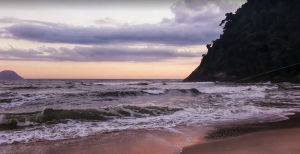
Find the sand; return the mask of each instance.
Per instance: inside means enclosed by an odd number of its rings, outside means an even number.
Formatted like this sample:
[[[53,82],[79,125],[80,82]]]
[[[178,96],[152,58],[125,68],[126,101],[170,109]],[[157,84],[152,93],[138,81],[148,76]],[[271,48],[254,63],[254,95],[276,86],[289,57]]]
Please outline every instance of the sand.
[[[300,128],[294,129],[288,129],[271,131],[259,132],[237,137],[229,138],[228,139],[216,140],[205,143],[200,144],[191,146],[184,148],[181,154],[300,154]]]
[[[166,154],[178,154],[181,150],[181,148],[164,140],[158,136],[165,135],[165,139],[169,137],[166,135],[170,135],[170,139],[176,135],[168,134],[165,132],[154,132],[146,130],[139,130],[137,131],[125,131],[115,132],[104,134],[99,134],[86,137],[81,137],[73,139],[50,141],[42,141],[27,143],[20,143],[0,146],[0,153],[11,154],[142,154],[140,153],[147,154],[159,153]]]
[[[274,122],[269,122],[253,123],[237,125],[222,126],[215,130],[209,133],[206,137],[206,143],[203,143],[185,147],[181,154],[300,154],[300,113],[295,113],[294,115],[290,115],[288,119],[286,120]]]
[[[179,127],[176,129],[186,132],[182,133],[175,131],[163,129],[143,130],[137,130],[113,132],[99,134],[93,135],[86,137],[81,137],[73,139],[60,140],[52,141],[39,141],[27,143],[20,143],[4,145],[0,145],[0,153],[11,154],[157,154],[178,154],[182,151],[182,147],[198,143],[202,143],[204,135],[207,133],[200,130],[195,127]],[[200,136],[198,137],[191,137],[193,136]],[[200,131],[193,131],[198,130]]]
[[[129,134],[123,132],[119,133],[114,133],[108,136],[110,139],[100,138],[97,135],[92,137],[69,140],[52,141],[38,142],[26,144],[18,144],[0,147],[1,153],[34,154],[102,154],[178,154],[182,151],[180,148],[155,136],[143,133],[138,136],[133,137]],[[194,145],[183,148],[182,154],[300,154],[300,128],[295,128],[293,129],[274,130],[270,131],[258,132],[240,136],[223,139],[211,140],[207,141],[207,142]]]

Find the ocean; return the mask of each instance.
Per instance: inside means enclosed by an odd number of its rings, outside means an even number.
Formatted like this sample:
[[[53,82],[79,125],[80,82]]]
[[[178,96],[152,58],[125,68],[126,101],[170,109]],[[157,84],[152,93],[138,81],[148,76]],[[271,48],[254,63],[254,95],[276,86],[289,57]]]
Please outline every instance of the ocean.
[[[261,122],[285,120],[287,116],[299,111],[300,99],[300,84],[282,83],[275,84],[271,83],[231,83],[205,82],[185,83],[180,80],[17,80],[2,80],[0,83],[0,144],[9,144],[21,142],[26,143],[39,140],[53,140],[68,139],[115,131],[119,131],[149,129],[163,129],[172,131],[179,126],[186,126],[213,127],[221,123]]]

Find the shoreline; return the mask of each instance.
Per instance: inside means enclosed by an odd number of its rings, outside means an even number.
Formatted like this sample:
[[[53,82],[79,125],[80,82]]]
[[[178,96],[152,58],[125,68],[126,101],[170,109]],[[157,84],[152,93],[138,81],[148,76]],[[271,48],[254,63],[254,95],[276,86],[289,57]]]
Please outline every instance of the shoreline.
[[[205,143],[202,143],[185,147],[184,146],[183,150],[181,154],[199,154],[197,153],[206,154],[250,154],[254,153],[259,154],[287,154],[285,153],[294,154],[300,154],[300,113],[296,113],[293,115],[286,116],[290,119],[274,122],[268,122],[248,124],[244,124],[233,126],[222,126],[211,132],[205,137],[207,139]]]
[[[296,128],[300,128],[300,112],[295,112],[294,114],[285,116],[289,119],[283,120],[270,122],[250,123],[239,124],[227,125],[222,125],[218,127],[213,131],[209,132],[205,137],[205,139],[211,140],[212,139],[219,139],[231,137],[239,136],[251,133],[266,131],[284,129]]]
[[[239,154],[242,152],[238,150],[258,150],[256,153],[260,150],[264,150],[274,146],[282,145],[280,141],[289,142],[284,140],[287,137],[298,139],[299,137],[299,143],[292,140],[288,145],[300,145],[300,113],[295,113],[295,114],[287,116],[290,119],[274,122],[250,123],[246,121],[239,124],[229,123],[220,124],[220,125],[213,128],[194,126],[178,126],[177,128],[165,129],[156,129],[134,130],[118,131],[103,133],[71,139],[56,140],[50,141],[35,141],[28,143],[17,143],[0,145],[0,153],[7,154],[29,153],[34,154],[51,154],[49,153],[65,154],[74,153],[78,154],[89,153],[95,154],[99,153],[104,154],[132,154],[147,153],[151,154],[155,153],[166,154],[197,154],[200,150],[203,154],[212,152],[218,154],[219,149],[222,154],[227,150],[230,154],[235,152],[230,150],[237,150]],[[257,146],[258,149],[254,146],[259,141],[266,146]],[[278,136],[278,140],[276,143],[272,137]],[[289,132],[293,132],[295,134],[289,134]],[[271,143],[269,145],[265,143]]]
[[[153,154],[157,153],[162,154],[178,154],[182,151],[182,147],[189,145],[193,145],[197,143],[203,143],[205,142],[203,138],[205,134],[207,134],[208,130],[193,131],[200,127],[190,127],[180,126],[176,129],[146,129],[134,130],[116,131],[96,134],[84,137],[79,137],[71,139],[53,140],[39,140],[27,143],[22,143],[4,144],[0,145],[0,154],[53,154],[51,153],[59,154],[83,154],[87,153],[92,154],[139,154]]]

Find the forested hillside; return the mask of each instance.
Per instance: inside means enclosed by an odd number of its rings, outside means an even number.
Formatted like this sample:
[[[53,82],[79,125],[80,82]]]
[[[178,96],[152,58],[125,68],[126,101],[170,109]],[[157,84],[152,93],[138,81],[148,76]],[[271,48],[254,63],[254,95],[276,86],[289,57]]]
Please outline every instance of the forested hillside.
[[[234,13],[226,13],[226,19],[220,22],[220,24],[223,28],[223,33],[220,38],[212,41],[212,43],[207,45],[208,52],[204,55],[201,63],[195,71],[183,81],[214,81],[218,80],[223,81],[234,81],[273,70],[283,67],[298,63],[300,63],[300,0],[248,0],[245,4]],[[266,80],[275,80],[279,81],[294,80],[290,82],[299,81],[300,69],[295,67],[295,68],[287,70],[282,70],[272,75],[263,78]]]

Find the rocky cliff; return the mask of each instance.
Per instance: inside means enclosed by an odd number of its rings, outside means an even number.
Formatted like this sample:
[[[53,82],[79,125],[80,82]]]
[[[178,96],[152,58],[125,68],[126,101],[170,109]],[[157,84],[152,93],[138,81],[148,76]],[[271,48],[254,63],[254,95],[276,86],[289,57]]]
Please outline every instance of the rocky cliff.
[[[204,81],[223,81],[227,82],[236,81],[253,76],[257,77],[245,81],[252,81],[295,82],[299,82],[300,71],[299,66],[294,64],[300,63],[300,4],[299,0],[249,0],[234,13],[227,13],[225,19],[219,23],[223,28],[223,34],[221,34],[219,39],[213,40],[212,43],[207,45],[208,50],[207,54],[203,54],[203,58],[200,65],[184,80],[185,82]],[[259,74],[264,75],[255,76]],[[266,73],[271,71],[271,73]]]

